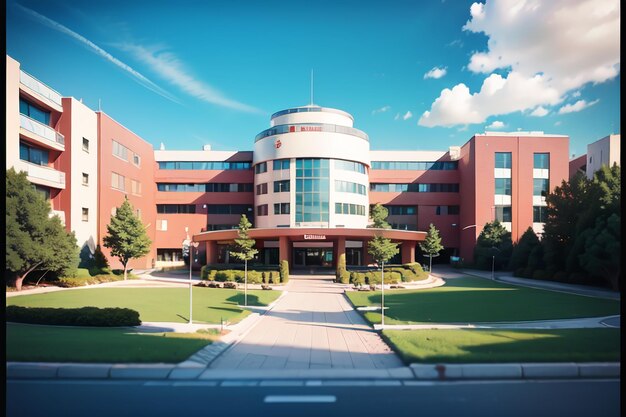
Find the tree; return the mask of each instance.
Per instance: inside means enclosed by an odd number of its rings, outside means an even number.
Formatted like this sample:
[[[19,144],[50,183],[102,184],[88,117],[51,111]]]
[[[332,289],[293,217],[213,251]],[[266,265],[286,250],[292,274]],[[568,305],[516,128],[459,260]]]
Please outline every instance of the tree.
[[[22,289],[23,280],[33,271],[38,269],[51,271],[66,275],[74,271],[79,260],[78,255],[79,251],[74,233],[68,233],[63,226],[58,216],[50,217],[51,209],[50,205],[41,194],[39,194],[28,180],[25,172],[16,173],[12,168],[7,170],[6,183],[6,234],[5,238],[6,252],[6,269],[14,274],[16,287],[18,291]]]
[[[492,258],[498,269],[508,264],[512,249],[512,244],[511,233],[497,220],[492,222],[486,223],[477,239],[477,242],[474,251],[474,259],[476,266],[481,269],[491,269],[492,265]]]
[[[612,214],[607,218],[601,217],[597,219],[595,227],[584,232],[586,236],[584,250],[580,258],[580,263],[584,270],[588,272],[592,277],[596,277],[607,282],[615,291],[619,290],[620,263],[621,229],[620,230],[621,218],[616,214]]]
[[[441,238],[438,231],[435,226],[431,222],[429,229],[425,238],[424,242],[419,244],[420,249],[426,254],[428,255],[430,263],[429,266],[429,273],[432,272],[432,257],[439,254],[440,251],[444,249],[443,245],[441,243]]]
[[[540,242],[532,227],[528,227],[517,243],[513,247],[512,255],[509,261],[508,268],[510,270],[516,270],[516,269],[528,266],[529,259],[534,248],[540,245]]]
[[[141,258],[150,252],[151,241],[148,236],[144,226],[139,218],[135,215],[133,207],[126,197],[122,204],[117,210],[107,227],[107,235],[103,239],[103,245],[111,250],[111,256],[117,257],[123,266],[124,278],[126,281],[127,277],[128,264],[131,259]]]
[[[238,228],[238,239],[235,239],[235,251],[230,252],[231,256],[243,261],[244,261],[244,305],[247,305],[247,262],[257,256],[258,250],[254,248],[256,241],[249,237],[249,230],[252,226],[245,214],[242,214]]]
[[[382,316],[381,323],[384,327],[384,263],[399,253],[398,244],[391,242],[391,240],[382,236],[382,232],[378,232],[368,243],[368,253],[372,256],[375,261],[381,265],[381,318]],[[388,210],[378,202],[371,210],[371,217],[373,222],[371,228],[386,229],[392,228],[386,220],[388,214]]]

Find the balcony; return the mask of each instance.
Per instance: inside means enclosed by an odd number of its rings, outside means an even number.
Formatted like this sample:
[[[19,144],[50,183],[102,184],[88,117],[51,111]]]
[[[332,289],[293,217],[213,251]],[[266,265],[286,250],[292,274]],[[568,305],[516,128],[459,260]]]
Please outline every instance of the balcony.
[[[49,149],[61,151],[65,151],[64,140],[64,136],[49,126],[22,114],[20,114],[20,134],[29,139]]]
[[[24,71],[20,71],[20,77],[21,91],[22,91],[41,103],[56,111],[61,112],[63,111],[62,104],[62,98],[60,94],[32,76]]]
[[[49,167],[36,165],[25,161],[20,160],[15,166],[17,171],[24,171],[27,173],[28,179],[32,183],[55,188],[60,189],[66,189],[65,180],[65,173]]]

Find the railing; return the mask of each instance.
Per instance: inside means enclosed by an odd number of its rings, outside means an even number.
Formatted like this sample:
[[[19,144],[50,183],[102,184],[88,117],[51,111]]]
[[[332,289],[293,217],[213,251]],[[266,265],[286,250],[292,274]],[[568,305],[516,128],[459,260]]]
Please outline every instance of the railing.
[[[22,114],[20,114],[20,127],[21,127],[42,137],[54,143],[64,145],[64,136],[50,127],[36,120]]]
[[[41,166],[22,161],[20,168],[25,171],[26,171],[28,176],[34,178],[52,182],[63,186],[59,188],[65,188],[65,173],[49,167]]]
[[[280,116],[288,114],[298,113],[319,112],[326,112],[340,114],[348,117],[353,119],[352,115],[344,111],[336,109],[330,108],[326,108],[315,106],[308,106],[304,107],[300,107],[282,110],[272,114],[270,118],[273,119]]]
[[[21,83],[42,96],[61,106],[62,106],[62,96],[57,92],[46,85],[29,74],[23,71],[20,71],[20,81]]]
[[[266,137],[288,133],[309,132],[309,131],[320,132],[340,133],[355,136],[369,142],[369,138],[366,133],[355,128],[344,126],[330,124],[312,123],[306,123],[304,124],[296,124],[280,125],[265,130],[255,136],[255,142],[256,142]]]

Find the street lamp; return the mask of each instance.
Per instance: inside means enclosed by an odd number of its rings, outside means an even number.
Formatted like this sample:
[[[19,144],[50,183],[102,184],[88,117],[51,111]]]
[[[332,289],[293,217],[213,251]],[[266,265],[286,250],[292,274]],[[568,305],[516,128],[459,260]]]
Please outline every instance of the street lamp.
[[[492,272],[491,276],[492,280],[495,280],[495,251],[499,252],[501,251],[497,248],[493,246],[492,247]]]
[[[189,324],[192,324],[192,279],[193,253],[193,248],[198,248],[200,242],[193,242],[189,237],[188,232],[189,228],[185,226],[186,238],[183,242],[183,251],[186,247],[188,251],[189,267]]]

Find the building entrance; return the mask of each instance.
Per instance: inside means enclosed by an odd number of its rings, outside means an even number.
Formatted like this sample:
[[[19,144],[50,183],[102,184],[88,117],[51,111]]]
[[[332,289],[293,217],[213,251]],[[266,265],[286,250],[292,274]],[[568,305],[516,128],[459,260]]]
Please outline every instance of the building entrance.
[[[308,266],[331,267],[333,266],[333,248],[294,248],[294,262],[295,266]]]

